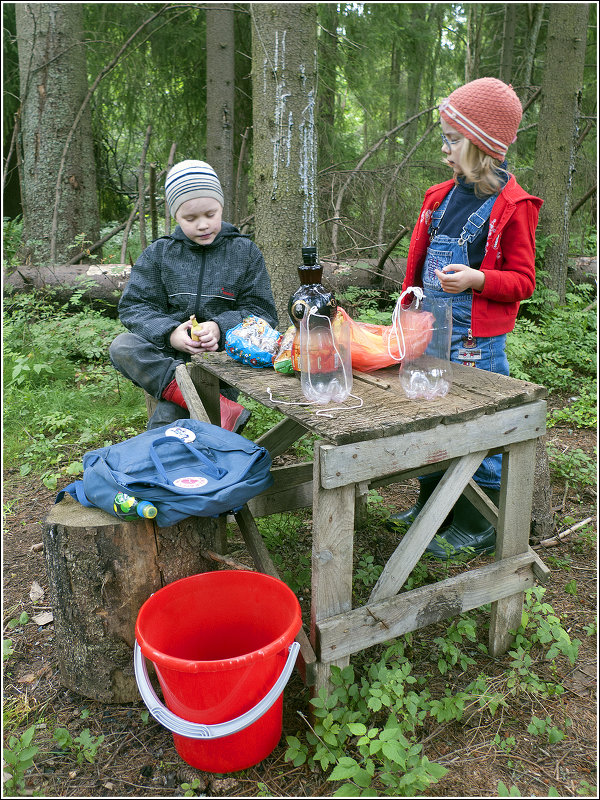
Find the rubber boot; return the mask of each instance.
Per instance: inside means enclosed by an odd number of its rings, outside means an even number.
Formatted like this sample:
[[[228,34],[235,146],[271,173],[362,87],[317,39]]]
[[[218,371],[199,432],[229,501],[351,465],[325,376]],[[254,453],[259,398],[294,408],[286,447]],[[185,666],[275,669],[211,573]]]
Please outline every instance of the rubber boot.
[[[251,416],[251,412],[242,405],[225,397],[220,394],[220,403],[221,427],[227,430],[240,433],[243,428]],[[173,380],[162,393],[162,399],[178,405],[187,410],[187,406],[176,380]]]
[[[227,430],[240,433],[250,418],[251,412],[242,405],[221,395],[220,396],[221,427]]]
[[[390,527],[396,528],[396,523],[412,524],[437,486],[441,479],[443,473],[432,475],[419,478],[419,495],[414,505],[405,511],[390,515],[389,519]],[[451,520],[450,514],[442,527],[449,525]]]
[[[162,394],[161,399],[171,402],[187,410],[187,406],[176,380],[174,378],[164,390]]]
[[[425,552],[442,561],[449,560],[466,553],[478,555],[493,552],[496,544],[496,534],[494,526],[469,502],[465,496],[461,494],[454,507],[452,524],[445,530],[437,535],[429,545]],[[490,499],[497,505],[499,500],[499,491],[481,487]]]

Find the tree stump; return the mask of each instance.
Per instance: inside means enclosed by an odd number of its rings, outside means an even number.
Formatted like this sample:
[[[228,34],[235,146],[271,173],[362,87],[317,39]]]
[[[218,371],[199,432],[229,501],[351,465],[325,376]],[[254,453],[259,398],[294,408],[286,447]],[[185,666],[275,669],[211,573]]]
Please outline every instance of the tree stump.
[[[133,648],[137,615],[141,606],[151,594],[167,584],[187,576],[215,569],[215,563],[202,556],[202,551],[213,549],[218,520],[210,518],[190,517],[173,526],[159,529],[153,520],[122,521],[99,509],[83,507],[68,495],[51,509],[44,528],[44,547],[55,626],[55,646],[63,685],[87,697],[103,703],[127,703],[139,699],[133,668]]]

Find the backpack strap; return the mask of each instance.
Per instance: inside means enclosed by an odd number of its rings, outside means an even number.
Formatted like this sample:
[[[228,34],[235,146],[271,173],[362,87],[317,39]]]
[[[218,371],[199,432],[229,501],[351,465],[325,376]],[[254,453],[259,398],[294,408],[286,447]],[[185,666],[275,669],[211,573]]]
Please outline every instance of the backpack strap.
[[[55,504],[61,501],[66,493],[70,495],[82,505],[86,507],[97,507],[90,503],[85,494],[83,480],[78,480],[63,488],[57,495],[55,500]]]

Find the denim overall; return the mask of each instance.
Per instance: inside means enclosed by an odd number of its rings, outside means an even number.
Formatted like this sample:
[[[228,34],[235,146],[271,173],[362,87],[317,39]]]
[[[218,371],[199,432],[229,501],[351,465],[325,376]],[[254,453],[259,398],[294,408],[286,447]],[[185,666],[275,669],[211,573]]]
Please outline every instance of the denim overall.
[[[423,286],[425,297],[452,301],[452,329],[450,361],[506,375],[510,373],[505,351],[506,335],[473,338],[471,330],[472,290],[467,290],[457,294],[448,294],[443,291],[434,270],[442,270],[444,266],[454,263],[469,265],[468,246],[474,240],[489,217],[497,195],[493,195],[484,201],[480,208],[469,216],[458,239],[436,234],[452,195],[454,188],[433,213],[429,229],[430,242],[422,272]],[[492,489],[500,489],[501,462],[502,456],[499,454],[485,458],[473,477],[480,486]]]

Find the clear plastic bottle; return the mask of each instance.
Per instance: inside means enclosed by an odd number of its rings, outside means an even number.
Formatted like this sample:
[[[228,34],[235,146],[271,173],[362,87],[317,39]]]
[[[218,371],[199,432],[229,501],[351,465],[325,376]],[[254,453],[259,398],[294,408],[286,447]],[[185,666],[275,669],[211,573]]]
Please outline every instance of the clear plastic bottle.
[[[424,353],[419,349],[413,351],[411,342],[407,340],[405,356],[399,370],[399,381],[407,397],[411,400],[423,399],[430,400],[446,396],[452,385],[452,363],[450,359],[452,320],[452,306],[451,299],[430,299],[425,295],[415,301],[411,307],[412,313],[427,313],[431,318],[431,338]]]
[[[320,404],[341,403],[348,397],[352,389],[352,375],[350,337],[349,329],[342,315],[337,313],[332,322],[327,316],[317,313],[314,307],[300,321],[300,359],[302,391],[307,400]]]
[[[141,518],[152,519],[156,517],[157,513],[156,507],[150,502],[146,500],[139,500],[134,497],[124,493],[120,492],[115,495],[113,505],[113,509],[118,518],[132,520]]]

